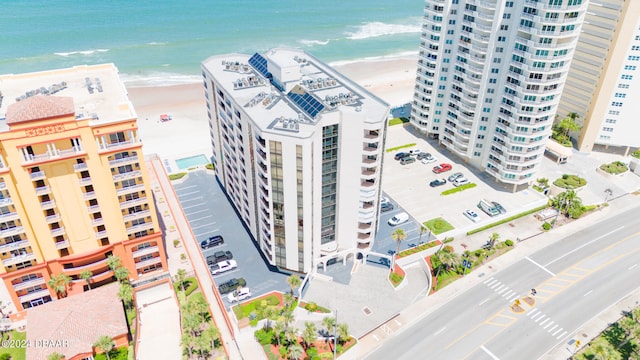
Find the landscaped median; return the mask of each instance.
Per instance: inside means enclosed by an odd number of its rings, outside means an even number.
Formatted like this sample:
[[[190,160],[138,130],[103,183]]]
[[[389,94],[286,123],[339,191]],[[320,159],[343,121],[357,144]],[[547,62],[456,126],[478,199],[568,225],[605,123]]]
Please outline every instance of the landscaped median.
[[[391,126],[402,124],[409,122],[409,119],[405,118],[394,118],[390,120],[389,119],[388,125]]]
[[[435,235],[436,235],[455,229],[453,226],[444,219],[440,217],[439,217],[427,221],[422,224],[427,228]]]
[[[385,151],[388,152],[396,151],[405,148],[407,148],[416,146],[416,143],[409,143],[404,145],[398,146],[391,148],[386,149]]]
[[[535,213],[548,207],[548,205],[546,204],[535,208],[521,213],[504,219],[498,221],[481,227],[470,231],[465,235],[470,235],[489,229],[508,222],[512,221],[525,216]]]
[[[463,191],[467,189],[475,188],[477,185],[474,183],[469,183],[463,185],[446,190],[441,193],[442,196],[444,196],[456,193]]]

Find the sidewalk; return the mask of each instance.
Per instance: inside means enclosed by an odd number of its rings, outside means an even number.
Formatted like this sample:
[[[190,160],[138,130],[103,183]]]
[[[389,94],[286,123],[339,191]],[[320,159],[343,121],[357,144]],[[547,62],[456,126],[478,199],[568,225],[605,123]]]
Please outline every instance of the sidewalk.
[[[492,274],[497,272],[511,265],[524,257],[541,249],[581,229],[587,223],[592,224],[627,210],[640,207],[637,196],[630,194],[610,202],[610,206],[589,215],[584,218],[570,223],[538,236],[516,244],[515,249],[492,261],[475,269],[473,272],[449,285],[443,289],[411,305],[405,309],[396,317],[359,339],[360,359],[384,344],[387,339],[398,335],[409,328],[415,323],[439,309],[444,304],[482,281]],[[590,337],[583,337],[582,342],[588,342],[591,336],[596,335],[605,328],[607,323],[615,320],[617,306],[626,306],[626,301],[611,308],[611,313],[607,311],[578,330],[578,334],[586,333]],[[478,248],[485,243],[489,235],[493,232],[501,233],[508,224],[504,224],[494,230],[490,230],[462,239],[456,239],[455,243],[459,246],[464,242],[470,250]],[[632,297],[629,301],[635,301],[636,297]],[[483,278],[478,276],[484,274]]]

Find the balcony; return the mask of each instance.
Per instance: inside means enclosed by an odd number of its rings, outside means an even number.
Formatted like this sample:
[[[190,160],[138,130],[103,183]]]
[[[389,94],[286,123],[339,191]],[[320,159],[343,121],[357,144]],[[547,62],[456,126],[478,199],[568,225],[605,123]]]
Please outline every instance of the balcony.
[[[117,189],[117,195],[122,195],[140,191],[145,190],[145,185],[143,184],[137,184],[135,185],[121,188]]]
[[[142,176],[142,172],[139,170],[134,170],[136,171],[131,171],[114,175],[113,176],[113,181],[120,181],[133,178],[140,177]]]
[[[362,222],[367,222],[372,221],[375,217],[375,208],[374,210],[373,208],[368,210],[364,209],[360,209],[358,215],[358,219]]]
[[[51,229],[51,233],[53,237],[54,237],[66,234],[65,233],[65,231],[64,227],[58,227],[60,228]]]
[[[89,205],[91,206],[87,206],[87,212],[90,214],[92,214],[100,211],[100,209],[99,205]]]
[[[146,255],[155,253],[159,253],[159,249],[158,246],[151,246],[149,247],[143,248],[136,251],[132,252],[133,257],[136,258]]]
[[[158,255],[158,257],[156,257],[149,259],[136,263],[136,269],[139,269],[148,266],[161,263],[161,259]]]
[[[150,230],[154,228],[154,223],[152,222],[147,222],[149,223],[144,223],[136,225],[131,226],[126,228],[126,232],[128,235],[133,233],[142,231],[146,230]]]
[[[121,209],[130,207],[138,205],[146,204],[148,201],[149,200],[145,197],[141,197],[139,198],[125,201],[120,203],[120,207]]]
[[[363,164],[368,165],[374,164],[378,162],[378,160],[376,159],[371,159],[365,156],[364,158],[363,156],[362,162]]]
[[[77,266],[72,268],[64,268],[63,271],[64,273],[71,274],[79,273],[84,270],[87,269],[93,268],[97,268],[101,265],[106,265],[108,260],[109,259],[105,258],[94,262],[84,265]]]
[[[39,196],[49,194],[51,193],[50,187],[48,186],[43,186],[35,188],[36,194],[37,195]]]
[[[133,221],[132,220],[146,217],[150,216],[151,213],[150,210],[145,210],[137,212],[128,214],[122,217],[125,222]]]
[[[25,254],[20,255],[16,256],[13,256],[2,261],[4,266],[7,267],[5,266],[15,265],[15,264],[29,261],[36,260],[35,254],[31,253],[27,253]]]
[[[134,163],[138,162],[138,156],[134,155],[135,156],[131,156],[118,159],[112,160],[109,161],[109,166],[112,167],[120,166]]]
[[[107,236],[107,232],[106,230],[103,230],[95,232],[95,234],[96,238],[101,239],[99,238],[103,238]]]
[[[370,155],[372,155],[377,154],[377,153],[379,149],[378,147],[374,147],[365,145],[363,148],[363,153]]]
[[[47,201],[45,201],[41,203],[41,209],[44,210],[48,210],[53,208],[56,206],[55,201],[51,200]]]
[[[100,150],[105,151],[103,150],[108,150],[110,151],[134,146],[139,145],[142,143],[134,139],[130,139],[124,141],[108,143],[104,144],[100,143]]]
[[[16,235],[24,232],[24,230],[22,226],[14,226],[16,227],[9,228],[2,230],[0,230],[0,237],[4,237]]]
[[[25,295],[19,297],[19,301],[20,303],[29,302],[33,300],[41,299],[42,298],[47,296],[51,296],[51,294],[47,288],[41,290],[29,293]]]
[[[375,186],[375,182],[367,181],[362,181],[361,183],[361,187],[366,188],[371,188]]]
[[[365,223],[359,222],[358,225],[358,230],[371,230],[372,226],[372,223]]]
[[[5,198],[0,198],[0,205],[9,205],[13,204],[12,198],[11,197],[7,197]]]
[[[104,218],[100,217],[102,218],[92,219],[91,222],[92,226],[95,226],[104,225]]]
[[[48,151],[44,153],[40,154],[35,154],[23,153],[23,159],[22,164],[24,165],[35,162],[41,162],[58,159],[70,157],[74,157],[80,154],[85,154],[86,152],[81,148],[78,147],[69,149],[61,150],[55,149],[52,151]]]
[[[367,244],[371,242],[372,238],[371,234],[369,233],[358,233],[357,241],[361,244]]]
[[[60,215],[58,214],[54,214],[52,215],[46,216],[46,220],[47,224],[50,224],[54,222],[58,222],[60,219]]]
[[[26,289],[32,287],[45,284],[46,282],[44,277],[39,277],[34,279],[20,282],[21,283],[13,284],[13,290],[17,292],[18,291]]]
[[[86,177],[78,180],[79,185],[82,186],[90,185],[92,184],[92,180],[91,177]]]
[[[376,177],[377,172],[375,168],[371,169],[372,168],[366,168],[368,169],[363,169],[361,173],[363,179],[371,179]]]
[[[45,172],[41,170],[42,171],[36,171],[31,173],[30,175],[30,179],[33,181],[44,179],[46,178]]]
[[[60,241],[55,243],[56,250],[57,249],[59,250],[70,247],[69,246],[69,244],[68,240],[63,240],[65,241]]]
[[[28,240],[22,240],[20,241],[14,242],[2,245],[0,245],[0,253],[5,252],[9,252],[9,251],[27,247],[28,246],[30,245]]]
[[[73,165],[75,173],[76,172],[87,171],[88,169],[88,165],[85,163],[78,163]]]
[[[365,135],[365,139],[377,139],[381,136],[380,135],[379,131],[367,131]]]

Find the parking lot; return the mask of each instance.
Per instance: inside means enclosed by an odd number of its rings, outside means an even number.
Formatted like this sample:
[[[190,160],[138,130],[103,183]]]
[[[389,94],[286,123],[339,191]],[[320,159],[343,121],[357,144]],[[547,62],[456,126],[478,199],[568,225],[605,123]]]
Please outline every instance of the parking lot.
[[[416,146],[391,152],[385,152],[385,163],[382,176],[382,189],[395,204],[400,203],[408,214],[419,223],[441,217],[450,223],[455,229],[451,234],[463,233],[475,228],[494,222],[502,218],[517,214],[545,201],[543,195],[534,191],[525,190],[514,193],[498,186],[484,174],[465,164],[446,150],[438,146],[436,140],[426,140],[423,135],[414,134],[409,127],[397,126],[389,126],[386,147],[391,148],[416,142]],[[445,196],[440,193],[454,187],[448,180],[445,185],[434,187],[429,186],[430,182],[436,179],[444,179],[459,171],[472,183],[476,183],[476,187]],[[412,149],[419,149],[423,152],[431,153],[438,161],[424,165],[419,161],[404,165],[393,158],[397,152],[406,152]],[[482,198],[499,203],[507,210],[506,214],[493,217],[489,216],[476,207]],[[385,213],[381,218],[381,223],[376,242],[384,242],[393,230],[386,236],[386,220],[397,211],[397,205],[394,211]],[[405,230],[410,235],[407,239],[409,243],[419,235],[418,223],[411,225],[402,225],[409,227]],[[452,164],[453,169],[437,175],[432,171],[433,167],[442,163]],[[474,211],[479,215],[481,221],[474,223],[462,213],[468,209]]]
[[[190,171],[188,177],[182,182],[173,184],[182,207],[198,243],[198,249],[201,242],[215,235],[221,235],[224,239],[224,244],[203,250],[204,259],[218,251],[231,251],[239,267],[213,277],[214,282],[218,285],[232,278],[244,278],[254,297],[276,290],[281,291],[288,291],[289,287],[286,282],[287,275],[274,271],[268,267],[228,201],[212,172],[202,170]],[[228,305],[227,296],[223,295],[223,299]],[[199,274],[203,276],[212,276],[209,274]]]

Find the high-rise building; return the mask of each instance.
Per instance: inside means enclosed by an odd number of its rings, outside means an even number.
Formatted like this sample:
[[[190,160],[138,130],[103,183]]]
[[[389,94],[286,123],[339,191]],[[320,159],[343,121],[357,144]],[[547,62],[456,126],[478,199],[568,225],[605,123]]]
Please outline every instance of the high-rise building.
[[[512,185],[515,190],[531,181],[542,159],[581,26],[586,10],[586,0],[532,0],[510,1],[484,0],[426,0],[417,76],[411,118],[411,124],[422,132],[438,139],[441,144],[473,166],[483,170],[500,182]]]
[[[64,274],[72,278],[65,291],[69,295],[112,282],[115,278],[107,263],[107,256],[118,256],[132,279],[151,271],[167,269],[160,228],[156,214],[136,122],[136,114],[114,64],[76,67],[42,72],[0,76],[0,227],[0,298],[13,313],[48,302],[64,294],[64,281],[58,291],[48,285],[49,279]]]
[[[262,54],[247,55],[231,54],[211,57],[202,64],[216,175],[239,215],[268,261],[275,266],[301,272],[309,272],[313,259],[342,250],[368,246],[373,240],[377,227],[384,140],[389,109],[387,104],[308,53],[296,49],[277,48]]]
[[[611,146],[622,147],[627,151],[629,147],[640,147],[640,138],[637,134],[640,124],[637,114],[636,103],[640,97],[640,2],[632,0],[600,0],[589,2],[587,12],[558,110],[558,114],[562,119],[572,112],[579,115],[578,121],[582,126],[578,140],[578,148],[582,151],[591,151],[594,147],[599,148]]]

